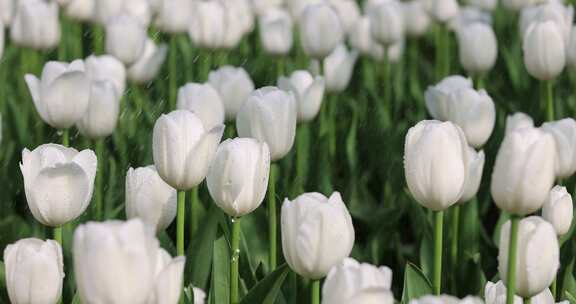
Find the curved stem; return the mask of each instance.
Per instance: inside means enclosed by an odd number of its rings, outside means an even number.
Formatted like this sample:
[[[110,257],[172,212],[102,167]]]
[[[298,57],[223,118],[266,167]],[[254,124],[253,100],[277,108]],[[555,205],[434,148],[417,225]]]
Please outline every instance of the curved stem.
[[[320,302],[320,280],[315,280],[312,282],[311,293],[311,303],[314,304],[319,304]]]
[[[520,217],[512,214],[510,221],[511,221],[510,235],[508,251],[508,258],[507,281],[506,285],[507,289],[507,293],[506,304],[514,304],[515,287],[515,283],[516,267],[518,233],[518,229]]]
[[[231,304],[235,304],[239,303],[239,295],[238,291],[239,281],[239,261],[240,251],[239,247],[240,241],[240,218],[232,218],[232,231],[231,248],[232,252],[231,256],[230,269],[231,273],[230,274],[230,300]]]
[[[435,221],[435,226],[434,249],[434,272],[433,289],[435,295],[440,295],[441,291],[442,269],[442,254],[443,232],[443,211],[436,211],[434,215]]]
[[[272,164],[270,168],[270,173],[268,191],[268,206],[269,228],[269,261],[270,271],[276,270],[277,260],[277,223],[276,200],[276,186],[277,172],[279,169],[277,164]]]
[[[185,254],[184,249],[184,237],[185,215],[185,201],[186,191],[178,191],[177,214],[177,255],[182,256]]]

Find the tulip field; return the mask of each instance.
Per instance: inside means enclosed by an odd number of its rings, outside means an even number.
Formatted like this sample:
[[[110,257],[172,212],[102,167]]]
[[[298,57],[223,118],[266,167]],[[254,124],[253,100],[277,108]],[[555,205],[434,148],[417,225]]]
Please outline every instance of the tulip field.
[[[576,34],[573,3],[555,0],[0,0],[0,285],[0,303],[27,304],[395,304],[533,304],[576,303],[576,237],[572,196],[576,185]]]

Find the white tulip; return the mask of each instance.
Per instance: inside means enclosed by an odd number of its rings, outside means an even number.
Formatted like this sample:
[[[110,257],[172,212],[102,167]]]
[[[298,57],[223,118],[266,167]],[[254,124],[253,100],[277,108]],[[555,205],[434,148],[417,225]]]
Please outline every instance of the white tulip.
[[[165,60],[168,50],[167,45],[163,44],[157,46],[152,39],[147,39],[143,53],[139,59],[127,69],[127,73],[128,79],[134,83],[143,84],[152,81],[157,75]]]
[[[154,236],[154,232],[139,219],[125,221],[89,222],[80,226],[74,231],[73,254],[75,277],[79,295],[82,303],[106,303],[110,304],[145,303],[154,288],[159,242]]]
[[[392,270],[385,266],[379,267],[364,263],[360,263],[351,258],[345,258],[342,262],[332,268],[328,274],[322,286],[322,304],[367,304],[372,303],[393,304],[394,300],[392,292],[390,291],[392,279]]]
[[[41,118],[49,125],[57,129],[65,129],[70,127],[82,118],[88,108],[90,95],[90,82],[84,70],[84,63],[80,60],[75,60],[69,64],[64,62],[49,61],[45,64],[42,72],[41,79],[31,74],[26,74],[25,79],[37,111]]]
[[[11,25],[16,5],[15,0],[0,0],[0,23],[3,23],[4,27],[10,27]]]
[[[449,98],[452,93],[465,88],[473,88],[472,82],[469,78],[465,78],[459,75],[453,75],[445,78],[434,86],[427,87],[425,94],[426,107],[433,118],[444,121],[445,120],[449,120],[448,113],[448,108]]]
[[[94,17],[95,5],[95,0],[72,0],[66,4],[64,8],[65,14],[73,19],[81,21],[92,21]]]
[[[218,1],[194,1],[188,29],[189,35],[194,45],[201,48],[216,49],[221,48],[223,45],[226,33],[226,11],[224,6]]]
[[[547,289],[555,278],[559,265],[559,245],[554,227],[548,222],[537,216],[531,216],[521,220],[518,227],[516,270],[515,276],[516,278],[516,294],[524,298],[528,298],[536,295]],[[510,233],[510,221],[507,221],[502,227],[500,239],[498,262],[499,260],[499,274],[503,281],[507,280],[508,260],[508,253]]]
[[[471,74],[479,74],[487,72],[492,69],[496,61],[497,55],[497,41],[496,36],[491,26],[480,22],[477,22],[472,24],[463,26],[457,33],[458,41],[460,62],[466,71]]]
[[[434,296],[430,295],[426,295],[418,299],[412,299],[408,304],[483,304],[483,301],[479,298],[471,296],[468,296],[462,299],[459,299],[453,296],[447,295]]]
[[[345,33],[349,33],[352,27],[357,21],[361,17],[360,10],[358,3],[354,0],[330,0],[330,4],[339,16],[342,27]]]
[[[177,105],[177,109],[187,110],[193,112],[201,119],[203,124],[206,129],[211,129],[216,126],[224,124],[225,112],[224,105],[218,92],[208,83],[203,84],[197,83],[189,83],[178,90]]]
[[[188,30],[194,2],[189,0],[158,0],[158,6],[156,10],[157,15],[156,16],[155,23],[163,32],[170,33],[184,33]]]
[[[349,85],[355,64],[358,58],[358,52],[355,50],[348,50],[344,44],[342,44],[337,46],[331,54],[323,60],[323,75],[325,79],[327,92],[338,93],[344,91]],[[320,70],[317,62],[316,61],[312,69],[318,75]]]
[[[348,38],[351,47],[357,51],[362,55],[370,56],[375,59],[380,60],[384,57],[384,47],[376,42],[373,38],[371,34],[370,27],[370,20],[368,16],[363,16],[357,20],[357,21],[351,29]]]
[[[206,129],[196,114],[186,110],[176,110],[168,114],[164,114],[156,121],[153,132],[153,159],[159,174],[165,182],[178,190],[190,190],[204,180],[224,130],[224,125],[218,125],[210,129]]]
[[[235,3],[242,0],[219,0],[224,10],[224,21],[223,38],[220,45],[211,48],[220,48],[230,50],[235,48],[239,45],[242,38],[244,34],[248,31],[246,28],[247,25],[243,23],[243,18],[244,14],[236,7],[239,6]],[[253,24],[250,24],[250,31],[252,31]]]
[[[111,18],[106,24],[106,39],[105,43],[106,47],[106,52],[117,58],[125,64],[129,65],[137,61],[141,57],[144,52],[147,38],[146,28],[142,26],[136,18],[128,15],[123,15]]]
[[[116,128],[120,109],[120,99],[114,86],[111,81],[97,81],[92,83],[90,91],[90,100],[88,108],[82,119],[77,122],[77,127],[82,134],[93,139],[103,138],[112,135],[112,134]]]
[[[307,6],[302,13],[299,20],[300,40],[305,53],[311,57],[317,59],[321,59],[329,55],[344,39],[344,30],[337,14],[331,6],[325,3],[321,3]]]
[[[219,147],[217,151],[212,165],[207,176],[207,185],[211,196],[216,204],[227,214],[233,217],[240,217],[249,213],[256,209],[262,202],[266,193],[270,168],[270,152],[266,143],[258,141],[252,138],[237,138],[224,141]]]
[[[526,114],[521,112],[518,112],[511,115],[507,116],[506,123],[505,134],[507,134],[517,129],[526,128],[532,128],[534,127],[534,123],[532,119],[529,115]]]
[[[534,77],[540,80],[551,80],[560,74],[564,68],[565,64],[565,45],[563,36],[561,31],[555,22],[551,21],[546,21],[542,22],[535,22],[530,25],[526,32],[523,43],[524,63],[528,72]]]
[[[36,220],[47,226],[55,227],[60,226],[78,217],[85,211],[89,204],[92,196],[94,180],[96,174],[97,162],[95,154],[90,150],[84,150],[80,152],[72,148],[68,148],[54,144],[44,144],[31,151],[24,149],[22,153],[22,161],[20,167],[24,180],[24,187],[29,208]]]
[[[94,8],[94,19],[99,23],[103,25],[107,24],[111,19],[123,15],[127,15],[134,18],[144,27],[148,27],[150,22],[152,13],[150,1],[148,0],[96,0]]]
[[[319,193],[304,193],[292,201],[285,199],[282,206],[281,215],[282,248],[286,261],[290,268],[300,275],[309,279],[316,280],[326,276],[331,268],[339,263],[351,253],[355,237],[351,217],[339,193],[335,192],[328,198]]]
[[[126,14],[137,18],[142,25],[147,28],[151,22],[152,16],[152,11],[151,0],[123,0],[123,10],[122,12]]]
[[[573,218],[573,203],[571,195],[567,191],[565,187],[559,186],[554,186],[542,208],[542,217],[553,225],[557,235],[564,235],[569,231]]]
[[[535,6],[530,6],[522,9],[519,22],[521,37],[525,37],[527,30],[532,23],[551,21],[555,22],[558,27],[561,31],[566,45],[568,45],[571,34],[574,15],[573,6],[566,6],[560,2],[551,1]]]
[[[53,240],[48,240],[44,241],[36,238],[27,238],[8,245],[4,250],[5,280],[9,298],[11,303],[16,304],[53,304],[58,303],[62,292],[64,274],[62,250],[60,244]]]
[[[491,13],[478,8],[473,6],[467,6],[460,9],[458,15],[451,19],[448,23],[448,28],[457,33],[459,31],[463,28],[470,25],[477,23],[482,23],[491,27],[492,23],[492,17]]]
[[[313,120],[319,112],[322,102],[324,96],[325,84],[324,78],[320,76],[313,77],[307,70],[296,70],[288,77],[281,76],[278,80],[278,87],[283,90],[288,91],[293,93],[297,102],[297,111],[298,121],[305,122]]]
[[[302,14],[307,7],[310,6],[321,3],[325,2],[327,1],[321,0],[284,0],[285,4],[285,5],[288,9],[295,20],[301,17]]]
[[[201,289],[196,287],[193,287],[192,290],[194,297],[194,303],[191,304],[204,304],[205,302],[206,296],[205,292]]]
[[[547,122],[542,125],[542,130],[552,135],[556,143],[556,176],[559,178],[568,178],[576,172],[576,121],[572,118],[566,118],[561,120],[551,122]]]
[[[249,0],[219,0],[231,14],[229,15],[238,26],[239,31],[243,34],[251,32],[254,30],[255,18],[253,10]],[[230,30],[230,24],[227,25],[228,30]]]
[[[121,15],[123,10],[124,0],[96,0],[94,8],[94,17],[95,21],[102,25],[107,24],[110,19],[117,16]]]
[[[552,136],[538,129],[532,128],[520,128],[506,134],[498,152],[492,174],[491,185],[491,194],[497,206],[507,212],[517,215],[524,215],[532,213],[541,208],[545,201],[554,182],[555,156],[555,144]]]
[[[103,55],[99,56],[91,55],[84,60],[87,77],[92,81],[111,81],[114,85],[117,95],[120,96],[124,95],[126,84],[126,69],[122,63],[114,57],[109,55]]]
[[[459,12],[459,6],[457,0],[425,0],[425,6],[430,15],[438,22],[446,22],[453,18],[457,16]]]
[[[131,168],[127,172],[125,185],[126,189],[125,200],[127,218],[140,218],[146,224],[151,226],[158,232],[167,228],[172,222],[176,216],[177,202],[177,194],[175,189],[162,180],[154,166],[148,166],[135,169]]]
[[[506,304],[507,288],[501,280],[496,283],[488,282],[487,281],[484,291],[485,304]],[[547,287],[544,291],[536,295],[531,298],[531,304],[554,304],[555,302],[554,298],[552,294]],[[514,294],[513,304],[522,304],[524,300],[520,297]]]
[[[268,10],[273,9],[277,9],[282,7],[284,0],[251,0],[253,11],[259,16],[266,13]]]
[[[410,129],[406,136],[404,152],[404,166],[406,179],[410,192],[417,201],[424,206],[435,211],[445,210],[458,201],[462,196],[465,189],[468,172],[468,148],[465,136],[459,126],[449,122],[442,122],[431,120],[423,120]]]
[[[284,9],[271,9],[259,16],[259,29],[260,39],[265,52],[275,55],[284,55],[289,53],[292,47],[293,41],[293,22],[290,15]]]
[[[297,106],[294,94],[270,86],[259,89],[253,92],[240,109],[237,117],[236,124],[239,137],[251,137],[267,143],[270,151],[272,161],[278,160],[285,156],[293,146],[295,138],[297,110]]]
[[[404,23],[403,12],[401,4],[394,0],[384,1],[372,6],[372,7],[368,14],[370,21],[371,34],[374,39],[385,46],[391,45],[398,42],[404,38]]]
[[[478,191],[482,177],[483,170],[485,161],[485,156],[484,151],[475,152],[476,150],[468,146],[468,173],[466,179],[464,190],[462,196],[458,202],[461,203],[465,203],[469,201],[475,197]]]
[[[495,0],[467,0],[466,2],[470,5],[486,11],[493,11],[496,7],[499,1]]]
[[[185,256],[180,256],[173,259],[165,250],[160,248],[157,253],[155,272],[155,282],[151,294],[146,303],[149,304],[175,304],[179,301],[182,291],[185,261]]]
[[[16,45],[35,49],[46,50],[52,49],[58,46],[61,36],[60,25],[58,17],[58,5],[55,1],[32,0],[20,0],[15,3],[16,7],[10,30],[10,38]]]
[[[417,37],[421,36],[426,33],[429,28],[431,23],[431,19],[426,10],[424,6],[423,0],[413,0],[406,2],[402,2],[404,24],[406,32],[409,36]]]
[[[240,108],[249,96],[254,90],[254,83],[246,71],[241,67],[223,66],[216,70],[210,72],[208,78],[209,83],[218,91],[224,104],[226,121],[230,121],[235,119]]]

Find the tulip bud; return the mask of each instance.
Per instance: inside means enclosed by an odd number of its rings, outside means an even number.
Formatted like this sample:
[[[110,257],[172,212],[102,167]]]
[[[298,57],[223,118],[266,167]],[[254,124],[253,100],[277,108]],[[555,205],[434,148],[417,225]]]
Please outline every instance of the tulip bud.
[[[339,263],[351,253],[355,237],[351,217],[341,197],[339,192],[335,192],[328,198],[319,193],[304,193],[292,201],[285,199],[282,206],[281,215],[282,249],[288,265],[297,273],[306,278],[314,280],[324,277],[332,267]]]
[[[464,27],[477,23],[482,23],[486,25],[491,26],[492,22],[492,17],[491,13],[483,10],[476,7],[471,6],[467,6],[460,9],[458,15],[451,19],[448,23],[448,27],[452,30],[456,32],[460,31]]]
[[[528,72],[534,77],[540,80],[551,80],[560,74],[564,68],[565,64],[565,45],[562,33],[555,22],[551,21],[535,22],[531,24],[527,30],[523,43],[524,63]]]
[[[157,253],[154,281],[154,286],[151,294],[146,303],[151,304],[178,303],[180,298],[183,284],[183,275],[185,263],[185,256],[180,256],[173,259],[164,249],[160,248]]]
[[[77,124],[79,131],[84,135],[93,139],[103,138],[112,135],[116,127],[119,115],[120,97],[117,95],[116,90],[111,82],[107,81],[98,81],[92,83],[90,94],[90,100],[88,109],[81,120]]]
[[[477,8],[481,9],[485,11],[492,11],[496,8],[498,1],[496,0],[467,0],[466,2],[470,5]]]
[[[132,303],[146,303],[154,287],[159,243],[155,237],[152,229],[148,229],[140,219],[134,219],[127,221],[90,222],[81,225],[74,231],[73,254],[75,277],[79,295],[82,303],[107,303],[111,304]]]
[[[225,112],[223,103],[217,91],[208,83],[203,84],[195,83],[189,83],[179,89],[178,96],[177,108],[190,111],[196,114],[201,120],[206,129],[211,129],[216,126],[224,124],[224,118]]]
[[[4,258],[6,286],[10,302],[14,304],[41,303],[57,303],[61,297],[64,275],[62,250],[60,244],[53,240],[48,240],[44,241],[36,238],[26,238],[9,245],[4,249]]]
[[[349,33],[352,27],[357,21],[361,17],[360,10],[358,3],[354,0],[331,0],[330,4],[337,14],[339,16],[340,22],[345,33]]]
[[[532,216],[520,220],[518,231],[516,269],[516,294],[524,298],[529,298],[542,292],[552,283],[556,276],[557,271],[559,267],[559,245],[554,227],[549,223],[537,216]],[[503,281],[507,281],[508,259],[508,250],[510,234],[510,221],[507,221],[502,227],[500,239],[498,262],[499,260],[499,274]]]
[[[394,300],[393,295],[390,290],[392,279],[392,270],[385,266],[378,267],[364,263],[360,263],[351,258],[344,258],[342,262],[332,268],[328,274],[322,288],[322,304],[351,304],[374,303],[393,304]]]
[[[452,93],[462,89],[468,88],[473,89],[472,81],[468,78],[465,78],[459,75],[453,75],[445,78],[440,82],[434,86],[428,87],[425,93],[426,106],[431,116],[436,119],[442,121],[449,120],[448,113],[448,108],[449,98]]]
[[[95,0],[72,0],[64,5],[65,14],[69,17],[76,20],[81,21],[93,21],[94,16],[95,4]]]
[[[491,181],[491,194],[497,206],[507,212],[517,215],[524,215],[532,213],[541,208],[545,201],[554,182],[555,150],[555,144],[552,136],[538,129],[532,128],[521,128],[506,134],[497,155]]]
[[[82,60],[75,60],[69,64],[64,62],[49,61],[44,66],[40,80],[33,74],[26,74],[25,79],[37,111],[41,118],[49,125],[57,129],[67,129],[82,118],[88,108],[90,91],[90,83],[84,71],[84,65]]]
[[[468,296],[462,299],[459,299],[453,296],[447,295],[434,296],[430,295],[426,295],[418,299],[414,299],[409,302],[409,304],[483,304],[483,301],[479,298],[471,296]]]
[[[496,283],[488,282],[487,281],[484,291],[485,304],[506,304],[507,288],[501,280]],[[536,304],[554,304],[555,302],[554,298],[552,294],[547,287],[544,291],[536,295],[531,298],[531,303]],[[523,302],[522,298],[514,294],[513,304],[522,304]],[[561,304],[562,302],[558,303]]]
[[[155,164],[159,174],[165,182],[178,190],[190,190],[199,184],[205,177],[223,133],[224,129],[224,125],[218,125],[209,130],[205,129],[201,121],[196,114],[185,110],[176,110],[168,114],[164,114],[156,121],[153,132],[153,156]]]
[[[426,0],[424,3],[426,8],[429,13],[436,21],[441,22],[446,22],[453,18],[457,16],[459,12],[459,6],[457,0]]]
[[[260,16],[264,14],[269,10],[278,9],[282,7],[283,5],[284,0],[251,0],[252,7],[256,15]]]
[[[220,0],[224,10],[224,22],[223,37],[221,42],[219,46],[215,46],[212,48],[219,48],[231,50],[238,46],[243,36],[247,32],[246,25],[247,24],[243,24],[242,18],[243,14],[241,12],[238,8],[236,3],[242,0]],[[249,25],[252,27],[254,25]],[[250,32],[252,29],[250,27]]]
[[[366,16],[362,16],[354,25],[351,29],[348,37],[350,45],[357,51],[362,55],[370,56],[378,60],[382,60],[384,53],[384,47],[376,42],[373,38],[371,34],[370,25],[370,19]]]
[[[225,28],[226,12],[224,7],[219,1],[195,1],[193,4],[193,10],[191,11],[190,22],[188,29],[189,36],[193,43],[198,47],[203,48],[214,49],[221,48],[226,35]]]
[[[534,23],[548,21],[554,21],[562,33],[566,46],[569,42],[572,26],[574,13],[572,6],[565,6],[560,2],[554,2],[549,2],[523,8],[521,12],[519,23],[521,37],[525,37],[527,30],[533,22]]]
[[[201,289],[196,287],[193,287],[192,290],[194,297],[194,303],[191,304],[205,304],[205,300],[206,296],[205,292]]]
[[[470,74],[479,74],[487,72],[492,69],[495,63],[497,55],[497,39],[491,26],[480,22],[477,22],[463,27],[457,32],[460,61],[465,70]]]
[[[15,13],[14,10],[16,6],[13,0],[0,0],[0,23],[2,23],[4,27],[9,27],[11,26],[14,13]]]
[[[137,61],[142,55],[144,51],[147,37],[146,28],[142,26],[136,18],[128,15],[122,15],[120,16],[111,18],[106,24],[106,52],[116,57],[125,64],[129,65]]]
[[[228,17],[232,19],[236,24],[239,31],[242,35],[252,32],[254,29],[255,22],[255,18],[254,14],[250,0],[218,0],[223,4],[228,12]],[[227,31],[230,31],[231,24],[227,24]]]
[[[124,93],[126,85],[126,69],[122,63],[114,57],[109,55],[104,55],[100,56],[90,55],[84,61],[87,78],[93,81],[111,81],[115,88],[118,96],[122,96]]]
[[[208,78],[210,83],[219,93],[225,108],[225,117],[228,122],[235,119],[240,108],[249,96],[254,90],[254,84],[246,71],[241,67],[223,66],[216,70],[210,72]]]
[[[567,118],[560,120],[551,122],[547,122],[542,125],[542,130],[552,135],[554,138],[556,145],[556,163],[555,170],[557,178],[567,178],[573,175],[576,170],[576,121],[571,118]]]
[[[354,67],[358,57],[358,52],[355,50],[349,51],[345,45],[343,44],[337,46],[335,50],[327,57],[323,61],[323,73],[326,83],[326,91],[333,93],[339,93],[345,90],[348,86],[350,82]],[[317,74],[319,74],[320,68],[316,61],[311,69]]]
[[[402,7],[398,2],[394,0],[384,1],[372,6],[369,13],[371,33],[374,40],[385,46],[393,44],[404,38],[404,24]]]
[[[32,0],[20,0],[15,3],[16,7],[14,16],[12,22],[10,35],[12,40],[16,45],[35,49],[46,50],[52,49],[59,45],[61,34],[60,29],[60,25],[58,17],[58,5],[55,1]]]
[[[321,59],[329,55],[344,38],[344,32],[338,16],[329,4],[322,3],[307,6],[302,13],[299,20],[300,36],[301,43],[305,53],[309,56],[317,59]]]
[[[319,112],[324,94],[325,85],[324,78],[320,76],[313,77],[307,70],[299,70],[293,72],[289,78],[282,76],[278,79],[278,85],[280,89],[294,94],[297,103],[298,117],[298,121],[305,122],[313,120]]]
[[[290,15],[284,9],[270,9],[259,17],[259,30],[260,38],[263,47],[266,52],[273,55],[284,55],[289,53],[292,47],[293,41],[293,23]]]
[[[240,137],[252,137],[267,143],[270,151],[272,161],[279,160],[289,152],[293,145],[295,137],[296,125],[297,107],[294,95],[290,92],[286,92],[274,87],[269,86],[254,91],[246,101],[238,113],[236,124],[238,133]]]
[[[20,167],[24,180],[24,187],[29,208],[36,220],[47,226],[55,227],[60,226],[80,216],[86,209],[92,197],[94,179],[96,174],[97,162],[95,154],[90,150],[84,150],[80,152],[74,149],[54,144],[44,144],[31,151],[24,149],[22,153],[22,161]]]
[[[435,211],[445,210],[460,199],[465,189],[468,172],[468,148],[466,139],[460,127],[450,122],[442,122],[431,120],[423,120],[408,130],[405,141],[404,164],[406,180],[411,193],[418,202],[424,206]]]
[[[154,166],[148,166],[135,169],[131,168],[128,171],[126,177],[126,212],[127,218],[140,218],[146,224],[154,227],[157,232],[164,230],[171,224],[175,217],[177,205],[176,198],[177,194],[175,189],[162,180]]]
[[[305,9],[309,6],[323,2],[323,0],[284,0],[286,6],[295,20],[301,17],[302,14]]]
[[[266,143],[250,138],[237,138],[224,141],[218,148],[212,165],[207,176],[207,185],[211,196],[216,204],[227,214],[233,217],[240,217],[249,213],[256,209],[262,202],[266,193],[270,168],[270,152]]]
[[[185,33],[188,29],[193,8],[193,1],[185,0],[163,0],[159,1],[156,11],[157,12],[155,23],[163,32],[170,33]]]
[[[569,231],[573,217],[573,203],[571,195],[567,191],[565,187],[559,186],[554,186],[551,191],[542,208],[542,217],[547,221],[553,225],[557,235],[564,235]]]
[[[424,4],[422,0],[412,0],[407,2],[402,2],[404,24],[406,32],[409,36],[416,37],[421,36],[426,33],[429,28],[432,20],[425,9]]]
[[[162,44],[158,46],[151,39],[147,39],[143,53],[138,60],[129,67],[127,73],[128,79],[135,83],[140,84],[148,83],[154,79],[158,73],[166,57],[168,49],[166,45]]]
[[[506,123],[505,134],[507,134],[517,129],[526,128],[532,128],[534,127],[534,123],[531,117],[526,114],[521,112],[517,112],[512,115],[509,115],[506,120]]]
[[[94,8],[94,20],[102,25],[106,25],[110,19],[117,16],[121,14],[122,12],[124,1],[120,0],[96,0]]]
[[[477,152],[472,148],[468,146],[467,154],[468,152],[468,170],[464,190],[462,196],[458,202],[460,203],[464,203],[469,201],[475,197],[478,191],[482,177],[483,170],[485,161],[485,156],[483,151]]]

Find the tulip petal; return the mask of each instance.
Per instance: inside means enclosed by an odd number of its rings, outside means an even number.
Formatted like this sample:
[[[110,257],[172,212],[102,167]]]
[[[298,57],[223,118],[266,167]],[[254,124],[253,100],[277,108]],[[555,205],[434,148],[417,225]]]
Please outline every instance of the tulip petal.
[[[65,73],[53,81],[51,85],[42,92],[42,98],[46,108],[47,123],[56,128],[61,129],[65,129],[70,127],[80,120],[88,108],[90,87],[90,84],[84,72],[76,71]]]

